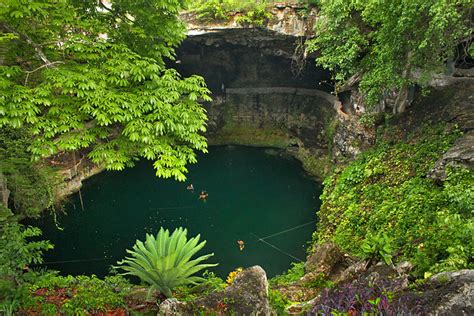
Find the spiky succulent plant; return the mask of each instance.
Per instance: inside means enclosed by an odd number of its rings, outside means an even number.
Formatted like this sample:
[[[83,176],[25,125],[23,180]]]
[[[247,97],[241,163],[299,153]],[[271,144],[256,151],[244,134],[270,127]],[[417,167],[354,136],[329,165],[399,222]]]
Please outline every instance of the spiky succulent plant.
[[[175,229],[171,235],[168,229],[161,227],[157,235],[147,234],[145,242],[137,240],[132,250],[126,250],[131,256],[124,259],[118,262],[116,267],[126,271],[123,275],[134,275],[150,285],[149,294],[156,290],[168,297],[172,297],[172,290],[178,286],[190,284],[195,284],[203,280],[203,278],[193,275],[199,271],[206,268],[215,266],[218,264],[210,264],[200,263],[214,255],[213,253],[204,255],[192,260],[191,257],[204,247],[206,241],[199,242],[200,235],[187,240],[187,230],[181,227]]]

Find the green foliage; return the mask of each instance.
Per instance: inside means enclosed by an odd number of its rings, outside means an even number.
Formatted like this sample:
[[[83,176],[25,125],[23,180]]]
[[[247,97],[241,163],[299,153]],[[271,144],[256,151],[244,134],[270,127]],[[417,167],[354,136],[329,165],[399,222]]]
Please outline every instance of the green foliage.
[[[304,274],[304,262],[299,262],[301,263],[292,263],[292,267],[285,273],[281,275],[276,276],[271,279],[270,278],[270,282],[273,286],[280,285],[285,285],[290,284],[299,280]]]
[[[133,275],[138,277],[143,281],[150,285],[150,293],[154,290],[158,290],[167,297],[171,297],[173,288],[183,285],[192,284],[197,284],[205,279],[192,275],[203,269],[215,266],[218,264],[202,264],[201,262],[213,256],[213,254],[204,255],[192,260],[190,258],[205,246],[205,241],[199,243],[200,235],[187,240],[187,230],[180,227],[174,230],[172,234],[161,227],[156,237],[150,234],[146,235],[145,243],[137,240],[132,250],[126,250],[132,257],[127,257],[123,260],[118,262],[120,268],[126,271],[123,275]]]
[[[305,282],[302,286],[309,288],[320,288],[318,289],[332,288],[335,284],[334,282],[329,280],[326,275],[325,273],[320,273],[318,274],[313,276],[310,281]]]
[[[317,63],[330,70],[338,84],[342,84],[353,75],[361,74],[360,89],[364,94],[369,105],[377,103],[385,93],[408,86],[414,82],[424,84],[432,72],[442,72],[446,60],[452,56],[454,48],[459,41],[470,35],[470,16],[471,0],[412,0],[390,1],[369,0],[365,1],[355,0],[342,1],[320,0],[321,18],[317,21],[315,38],[307,43],[310,51],[317,51],[321,54],[317,59]],[[419,77],[412,74],[420,69],[422,73]]]
[[[103,281],[95,276],[79,276],[75,277],[71,276],[62,277],[55,272],[49,272],[31,275],[26,284],[30,295],[22,299],[21,304],[22,309],[43,314],[48,314],[87,315],[93,313],[104,312],[111,309],[126,306],[125,298],[131,291],[132,285],[120,276],[106,277]],[[45,303],[46,297],[64,297],[64,299],[60,304],[54,305]]]
[[[193,1],[190,5],[190,10],[196,13],[198,19],[204,22],[217,21],[225,21],[229,19],[232,14],[238,13],[242,14],[236,20],[237,23],[244,25],[262,26],[272,15],[266,10],[266,6],[269,1],[241,0],[200,0],[198,1]]]
[[[268,297],[270,305],[274,311],[276,311],[278,315],[286,314],[285,310],[292,302],[277,290],[271,289],[269,289],[268,293]]]
[[[445,193],[450,201],[459,212],[466,217],[474,215],[474,209],[473,205],[474,197],[474,173],[468,169],[462,168],[457,168],[447,167],[447,180],[445,184]]]
[[[10,220],[1,224],[0,231],[0,297],[19,283],[23,276],[23,269],[27,267],[31,264],[38,264],[43,262],[42,255],[43,251],[54,248],[48,241],[27,241],[28,238],[36,237],[41,235],[41,230],[30,226],[26,227],[13,220]]]
[[[359,121],[364,127],[369,128],[374,128],[376,125],[377,121],[381,120],[380,119],[380,115],[377,113],[365,113],[360,116]]]
[[[174,59],[174,49],[184,37],[184,27],[177,16],[183,4],[181,0],[156,0],[141,2],[126,0],[111,1],[111,6],[88,2],[69,0],[59,0],[53,2],[8,0],[0,10],[0,29],[9,36],[2,36],[2,44],[6,49],[4,61],[0,68],[0,126],[28,129],[36,136],[31,139],[30,149],[35,158],[46,157],[60,152],[90,148],[89,157],[93,162],[116,171],[132,165],[139,158],[153,160],[157,175],[163,177],[173,177],[179,180],[185,180],[186,164],[196,162],[195,150],[206,152],[206,140],[202,134],[205,130],[206,111],[199,105],[198,100],[210,100],[209,93],[202,78],[195,76],[183,78],[174,70],[165,68],[165,59]]]
[[[298,0],[299,3],[304,4],[311,6],[319,6],[321,1],[319,0]]]
[[[473,171],[462,168],[454,168],[448,172],[448,179],[440,186],[426,177],[427,172],[432,168],[438,157],[450,147],[458,136],[458,132],[447,132],[443,125],[421,128],[406,139],[390,146],[385,143],[379,143],[374,149],[362,154],[352,163],[325,180],[325,185],[322,197],[323,203],[319,212],[320,224],[314,235],[316,242],[333,240],[345,250],[363,257],[376,256],[389,260],[391,255],[397,255],[396,259],[405,259],[414,263],[416,274],[420,276],[426,271],[436,272],[448,269],[456,269],[468,267],[474,251],[473,239],[474,231],[474,221],[472,216],[474,201],[472,186],[474,178]]]
[[[37,216],[45,209],[53,205],[54,199],[54,185],[56,181],[53,171],[46,167],[35,164],[31,162],[31,154],[28,150],[31,140],[31,136],[25,130],[17,130],[10,128],[2,128],[0,131],[0,176],[2,173],[6,180],[7,187],[10,191],[9,206],[13,212],[21,217],[32,217]]]
[[[223,5],[227,4],[220,0],[210,0],[208,1],[204,0],[199,1],[195,1],[190,5],[190,9],[197,14],[198,19],[204,22],[208,21],[212,21],[227,20],[229,17],[229,13],[228,9]]]
[[[374,259],[376,260],[383,259],[386,264],[388,265],[392,264],[392,249],[391,244],[392,242],[389,237],[385,234],[381,233],[382,234],[374,235],[368,234],[364,240],[361,245],[361,249],[362,253],[365,258]]]
[[[227,285],[224,280],[216,276],[215,273],[206,270],[203,274],[203,278],[202,282],[196,285],[192,286],[180,286],[175,289],[175,296],[178,300],[183,301],[191,301],[199,297],[209,294],[209,293],[223,290]]]
[[[20,224],[13,217],[9,217],[0,221],[0,311],[3,310],[7,315],[11,315],[19,307],[20,303],[28,294],[24,282],[26,275],[24,272],[32,264],[38,264],[43,262],[42,253],[54,247],[47,241],[28,241],[28,239],[40,236],[41,232],[38,228],[32,227],[26,227]],[[10,210],[5,208],[6,212]]]
[[[244,14],[236,18],[236,22],[241,25],[248,26],[250,25],[255,26],[263,26],[266,21],[270,18],[271,18],[271,13],[267,12],[265,6],[266,5],[259,5]]]

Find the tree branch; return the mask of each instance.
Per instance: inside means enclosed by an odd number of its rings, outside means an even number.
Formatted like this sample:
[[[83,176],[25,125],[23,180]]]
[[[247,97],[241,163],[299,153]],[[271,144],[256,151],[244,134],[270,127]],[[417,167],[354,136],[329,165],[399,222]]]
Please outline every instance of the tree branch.
[[[352,76],[339,88],[339,92],[344,92],[342,91],[350,90],[357,84],[361,81],[363,74],[359,72]]]
[[[52,64],[46,56],[43,51],[41,47],[30,38],[27,34],[19,32],[5,23],[4,22],[0,22],[0,26],[9,32],[14,34],[18,36],[31,46],[33,47],[38,58],[45,64]]]
[[[45,64],[31,71],[25,71],[26,75],[25,81],[24,84],[26,86],[30,74],[35,72],[41,69],[46,67],[50,67],[57,64],[64,64],[64,62],[62,61],[56,61],[54,62],[50,62],[52,63]]]
[[[99,0],[99,4],[101,8],[111,13],[115,16],[123,20],[125,19],[126,20],[132,23],[134,23],[135,22],[126,16],[123,16],[119,14],[105,5],[103,2],[103,0]]]

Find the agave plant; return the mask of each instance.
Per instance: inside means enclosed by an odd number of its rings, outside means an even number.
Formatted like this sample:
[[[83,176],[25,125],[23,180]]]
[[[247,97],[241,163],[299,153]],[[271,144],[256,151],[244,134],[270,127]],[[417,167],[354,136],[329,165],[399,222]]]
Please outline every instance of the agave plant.
[[[149,294],[156,290],[163,294],[167,297],[171,297],[173,288],[183,285],[196,284],[205,279],[192,275],[205,268],[216,266],[218,264],[205,264],[201,262],[214,255],[213,253],[204,255],[192,260],[191,257],[204,247],[206,241],[199,242],[200,234],[193,238],[187,239],[187,230],[181,227],[174,230],[172,234],[168,230],[161,227],[157,235],[147,234],[145,242],[137,240],[132,250],[125,250],[132,256],[118,262],[117,268],[127,271],[121,275],[133,275],[138,277],[146,283],[150,284]]]

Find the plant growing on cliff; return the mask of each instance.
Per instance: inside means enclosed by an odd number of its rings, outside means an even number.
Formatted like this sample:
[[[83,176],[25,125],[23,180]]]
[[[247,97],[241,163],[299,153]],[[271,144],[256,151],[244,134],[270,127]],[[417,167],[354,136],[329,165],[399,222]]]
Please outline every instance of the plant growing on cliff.
[[[292,262],[294,263],[291,263],[292,267],[286,271],[287,272],[276,276],[271,279],[270,280],[270,284],[274,286],[281,285],[285,285],[290,284],[299,280],[304,274],[304,264],[303,262],[297,263]]]
[[[33,133],[29,148],[36,159],[65,151],[72,151],[88,148],[88,156],[92,161],[109,169],[119,170],[132,165],[139,158],[152,160],[158,176],[185,180],[186,164],[196,162],[195,150],[206,152],[206,141],[204,136],[206,115],[198,100],[210,100],[209,93],[201,77],[182,78],[175,70],[166,68],[165,59],[174,59],[174,49],[184,37],[184,26],[178,18],[178,13],[183,7],[183,0],[155,0],[138,2],[129,0],[98,1],[28,1],[10,0],[2,4],[0,11],[0,29],[3,34],[0,39],[0,127],[22,128]]]
[[[246,25],[252,25],[261,26],[270,16],[266,9],[266,4],[270,1],[262,0],[263,1],[247,0],[199,0],[197,1],[193,1],[189,6],[192,12],[196,13],[198,19],[204,22],[217,21],[224,21],[229,19],[232,15],[237,13],[241,14],[236,20],[239,24]]]
[[[17,219],[7,218],[5,219],[0,219],[0,303],[12,303],[17,300],[25,276],[24,272],[29,269],[29,265],[43,263],[42,253],[54,247],[47,241],[31,241],[27,239],[38,237],[42,232],[37,228],[30,226],[26,227],[16,222]],[[0,209],[2,205],[0,202]]]
[[[350,283],[343,284],[332,289],[325,289],[316,300],[316,304],[313,307],[312,314],[319,315],[424,315],[425,311],[418,305],[416,301],[407,296],[399,295],[395,295],[395,292],[399,291],[402,287],[401,281],[391,280],[379,280],[373,283],[369,283],[365,280],[360,279]]]
[[[156,289],[167,297],[171,297],[173,289],[178,286],[190,284],[195,284],[204,280],[203,278],[193,275],[203,269],[218,265],[200,263],[214,255],[212,254],[203,255],[191,261],[191,257],[204,247],[206,240],[199,243],[200,235],[187,240],[187,230],[180,227],[174,230],[172,234],[161,227],[156,237],[150,234],[146,234],[146,239],[144,243],[138,240],[131,250],[126,250],[132,257],[127,257],[123,260],[118,262],[117,268],[127,271],[122,275],[133,275],[138,277],[144,282],[150,285],[149,294]]]
[[[354,0],[342,1],[320,0],[321,17],[316,24],[316,37],[308,42],[308,50],[320,52],[317,63],[331,71],[338,86],[348,82],[352,76],[353,82],[360,80],[359,86],[368,104],[373,105],[389,92],[403,89],[414,83],[425,83],[432,73],[444,72],[446,60],[453,58],[454,48],[460,41],[469,46],[471,29],[470,22],[472,4],[471,0],[414,0],[388,1],[370,0],[364,1]],[[401,106],[394,111],[401,112],[405,109]]]
[[[392,264],[392,245],[391,247],[392,242],[386,234],[380,233],[376,235],[368,234],[363,242],[362,241],[361,247],[362,253],[365,258],[379,260],[381,259],[388,265]]]
[[[472,266],[474,223],[473,213],[474,197],[471,190],[474,171],[460,167],[452,169],[443,185],[439,185],[425,176],[440,155],[448,149],[460,135],[455,131],[447,131],[445,125],[434,125],[420,128],[405,139],[392,145],[382,142],[373,149],[362,154],[344,169],[338,171],[326,180],[322,198],[323,203],[319,212],[320,222],[314,236],[317,242],[334,241],[346,251],[363,256],[380,257],[393,255],[393,260],[409,260],[415,265],[414,273],[422,277],[425,271],[436,272],[464,268]]]
[[[236,22],[241,25],[248,26],[263,26],[266,21],[272,16],[271,13],[267,12],[266,9],[265,4],[263,4],[256,7],[242,15],[236,18]]]
[[[10,128],[0,128],[0,182],[4,180],[4,184],[10,193],[6,207],[10,209],[16,215],[20,218],[37,216],[44,210],[53,206],[55,196],[54,191],[54,186],[57,181],[56,176],[53,170],[45,166],[31,162],[31,154],[28,150],[31,140],[31,135],[27,131]]]

